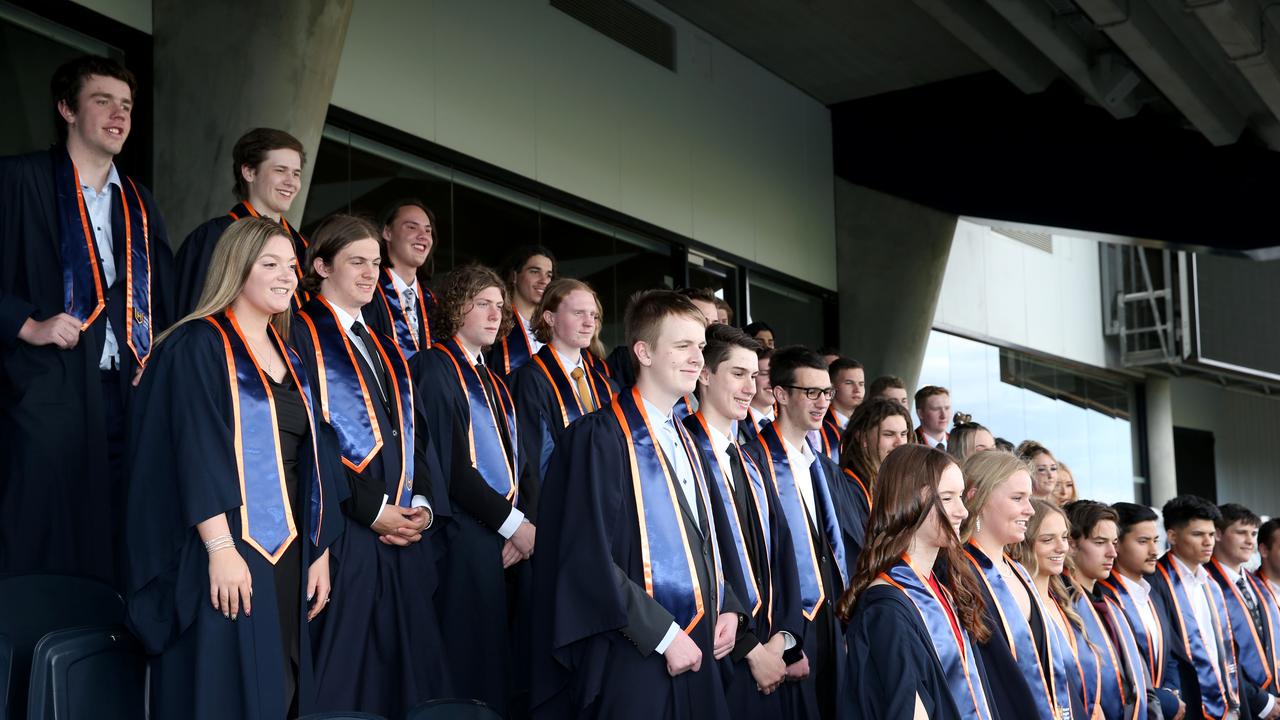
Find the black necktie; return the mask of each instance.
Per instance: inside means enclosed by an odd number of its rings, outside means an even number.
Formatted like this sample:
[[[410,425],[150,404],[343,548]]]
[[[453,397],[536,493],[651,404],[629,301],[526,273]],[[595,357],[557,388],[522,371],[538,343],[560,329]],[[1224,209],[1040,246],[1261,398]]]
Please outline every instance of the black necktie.
[[[358,320],[351,325],[351,330],[364,346],[374,374],[376,383],[384,405],[386,401],[385,383],[386,371],[378,354],[378,347],[363,324]]]
[[[737,450],[737,445],[731,441],[725,448],[725,453],[729,460],[729,464],[732,477],[733,487],[736,490],[740,483],[744,480],[745,476]]]
[[[1245,576],[1242,574],[1237,578],[1236,583],[1242,597],[1244,604],[1250,615],[1255,629],[1260,633],[1263,629],[1259,607]]]

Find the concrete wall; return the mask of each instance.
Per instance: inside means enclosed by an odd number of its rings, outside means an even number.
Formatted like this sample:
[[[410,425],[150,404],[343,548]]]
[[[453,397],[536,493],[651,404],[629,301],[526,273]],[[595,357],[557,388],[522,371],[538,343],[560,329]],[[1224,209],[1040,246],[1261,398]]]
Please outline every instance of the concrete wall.
[[[1225,389],[1215,384],[1194,379],[1176,379],[1171,382],[1174,425],[1214,432],[1215,443],[1215,467],[1219,502],[1240,502],[1262,515],[1280,516],[1280,443],[1275,442],[1280,435],[1280,399]]]
[[[152,0],[76,0],[77,4],[84,6],[131,27],[147,33],[152,33]]]
[[[958,222],[934,319],[934,326],[1003,345],[1019,347],[1099,367],[1108,365],[1103,333],[1098,241],[1059,235],[1052,236],[1052,252],[1047,252],[992,231],[989,227],[962,219]]]

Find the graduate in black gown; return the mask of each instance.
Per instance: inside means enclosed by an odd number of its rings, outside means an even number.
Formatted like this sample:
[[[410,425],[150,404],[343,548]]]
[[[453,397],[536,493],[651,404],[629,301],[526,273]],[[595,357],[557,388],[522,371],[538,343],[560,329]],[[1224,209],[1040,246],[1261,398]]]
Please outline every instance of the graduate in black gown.
[[[1031,481],[1026,464],[1009,453],[985,452],[972,455],[963,466],[966,485],[965,503],[970,513],[961,531],[966,541],[965,556],[982,592],[987,624],[992,630],[990,638],[976,645],[989,675],[992,705],[1000,718],[1030,717],[1042,720],[1056,720],[1072,709],[1070,690],[1066,684],[1053,684],[1054,674],[1047,652],[1051,644],[1045,642],[1046,623],[1053,621],[1044,617],[1030,573],[1004,552],[1007,546],[1022,542],[1034,512],[1031,503]]]
[[[602,310],[596,293],[583,281],[557,277],[547,288],[536,312],[533,324],[535,337],[545,344],[530,361],[512,375],[512,390],[519,412],[520,432],[527,460],[539,483],[559,436],[570,423],[610,402],[616,390],[602,370],[603,364],[595,360],[589,349],[600,327]]]
[[[859,405],[847,422],[838,445],[842,448],[840,462],[845,481],[851,484],[850,490],[856,497],[861,496],[870,504],[871,490],[876,483],[880,466],[890,452],[903,445],[914,442],[910,416],[906,408],[895,402],[881,398],[868,401]]]
[[[801,593],[801,610],[805,620],[799,644],[786,653],[789,681],[782,689],[785,718],[833,718],[843,679],[842,625],[833,608],[846,587],[861,548],[869,509],[864,496],[855,494],[838,467],[809,443],[808,434],[819,429],[833,392],[828,373],[818,354],[799,345],[773,352],[770,367],[770,386],[778,408],[778,420],[764,424],[757,439],[745,448],[778,489],[781,506],[791,532]]]
[[[416,354],[411,362],[413,379],[422,398],[425,417],[433,431],[437,459],[447,479],[454,517],[442,570],[443,591],[436,600],[458,695],[481,700],[503,715],[527,705],[530,568],[526,561],[534,551],[538,486],[524,460],[514,402],[501,376],[482,361],[481,351],[512,323],[502,281],[491,269],[469,264],[452,270],[440,285],[439,335],[430,350]]]
[[[440,470],[434,463],[428,432],[406,363],[391,339],[369,331],[360,312],[373,295],[380,255],[376,232],[365,220],[339,214],[326,219],[313,235],[304,282],[313,298],[297,316],[292,333],[324,418],[336,429],[351,496],[342,506],[345,531],[331,549],[330,564],[334,595],[327,612],[312,625],[318,711],[358,710],[397,718],[419,702],[451,695],[449,664],[444,653],[433,602],[439,583],[440,526],[447,524],[448,503]]]
[[[722,557],[739,562],[742,582],[733,589],[745,606],[748,620],[740,627],[730,659],[726,696],[732,718],[775,719],[782,715],[781,695],[776,692],[787,675],[784,653],[797,645],[797,638],[803,636],[799,584],[792,538],[774,486],[736,442],[734,424],[743,420],[755,390],[759,343],[734,327],[716,324],[709,327],[706,334],[705,364],[698,382],[699,411],[683,421],[709,469],[707,477],[713,502],[722,506],[724,521],[717,524]]]
[[[172,263],[163,218],[146,188],[118,171],[113,161],[129,136],[136,81],[130,72],[107,57],[83,56],[57,69],[52,82],[62,143],[43,151],[0,159],[0,433],[5,445],[0,481],[0,573],[57,572],[91,576],[123,585],[120,520],[123,514],[128,417],[134,381],[149,358],[153,339],[174,319],[170,311]]]
[[[860,720],[928,717],[937,720],[995,719],[980,654],[974,650],[974,642],[985,640],[991,631],[984,618],[982,597],[959,540],[960,524],[969,515],[963,503],[964,480],[959,467],[943,452],[915,445],[894,450],[884,464],[881,482],[875,485],[867,542],[850,585],[839,604],[840,613],[848,619],[848,692],[839,717]]]
[[[237,203],[226,213],[207,220],[186,236],[176,256],[176,309],[179,315],[185,315],[193,310],[201,296],[210,262],[220,237],[233,222],[244,217],[265,217],[279,223],[285,230],[294,246],[298,261],[298,280],[303,277],[307,240],[284,217],[301,187],[305,153],[300,141],[286,131],[270,128],[255,128],[238,139],[232,151],[231,174],[233,178],[233,193]],[[307,299],[303,290],[297,289],[292,309],[298,310]]]
[[[544,478],[540,516],[540,550],[534,557],[534,643],[532,711],[533,718],[673,718],[714,720],[728,718],[720,660],[732,651],[744,610],[731,588],[737,563],[722,562],[704,468],[692,440],[670,413],[678,397],[693,390],[702,366],[705,320],[687,299],[666,289],[639,293],[629,304],[624,321],[628,343],[636,355],[638,383],[604,408],[573,423],[561,437]]]
[[[376,291],[372,302],[363,309],[372,328],[394,339],[406,359],[431,347],[433,337],[430,323],[435,315],[436,298],[426,284],[430,277],[430,254],[433,249],[436,225],[434,213],[419,199],[408,198],[395,201],[383,211],[382,220],[383,258]]]
[[[286,347],[290,297],[297,282],[292,244],[282,227],[266,219],[248,218],[231,226],[210,265],[214,279],[195,312],[157,340],[153,362],[143,380],[132,414],[133,440],[127,516],[128,623],[151,654],[150,706],[153,717],[282,719],[310,710],[313,691],[307,622],[327,607],[330,589],[328,549],[342,528],[337,507],[345,492],[334,430],[313,416],[313,394],[299,356]]]
[[[515,317],[510,330],[505,329],[489,350],[485,360],[505,378],[516,371],[533,357],[543,344],[534,337],[532,329],[533,317],[547,287],[556,274],[556,261],[553,253],[541,245],[527,245],[516,249],[504,261],[502,271],[509,286],[508,294],[511,314]]]
[[[760,369],[756,381],[756,393],[748,409],[746,418],[738,424],[737,430],[739,443],[745,446],[756,440],[763,425],[776,419],[775,404],[769,378],[769,371],[773,349],[761,346],[757,354]]]

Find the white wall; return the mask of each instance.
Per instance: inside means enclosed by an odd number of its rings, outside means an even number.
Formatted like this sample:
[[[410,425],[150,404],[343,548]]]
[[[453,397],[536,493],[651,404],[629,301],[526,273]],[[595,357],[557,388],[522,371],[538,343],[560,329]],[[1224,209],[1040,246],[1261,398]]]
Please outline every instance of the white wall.
[[[333,104],[638,218],[828,288],[836,288],[832,150],[829,112],[824,106],[650,0],[635,2],[676,27],[678,73],[668,71],[551,7],[545,0],[360,0],[355,4],[334,93]]]
[[[935,316],[934,326],[998,344],[1023,348],[1099,367],[1106,367],[1106,352],[1103,333],[1098,242],[1093,240],[1054,234],[1051,254],[992,231],[989,227],[961,219],[957,224]]]
[[[1240,502],[1262,515],[1280,515],[1280,416],[1280,398],[1272,398],[1226,389],[1212,383],[1193,379],[1176,379],[1171,382],[1174,425],[1214,432],[1215,445],[1215,467],[1219,502]]]

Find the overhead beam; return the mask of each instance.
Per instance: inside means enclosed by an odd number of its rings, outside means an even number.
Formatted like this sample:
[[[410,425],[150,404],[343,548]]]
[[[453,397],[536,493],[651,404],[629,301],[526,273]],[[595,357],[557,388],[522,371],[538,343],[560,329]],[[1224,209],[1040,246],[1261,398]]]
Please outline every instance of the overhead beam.
[[[914,0],[915,4],[928,13],[954,36],[966,45],[989,65],[1025,93],[1037,93],[1047,88],[1060,74],[1056,67],[1033,45],[1015,30],[996,12],[982,0]]]
[[[1280,44],[1273,28],[1267,37],[1269,24],[1262,22],[1262,10],[1256,1],[1228,0],[1207,3],[1201,2],[1186,2],[1184,7],[1196,16],[1222,48],[1227,57],[1246,80],[1264,103],[1274,119],[1280,119]]]
[[[1076,0],[1077,4],[1164,96],[1214,145],[1228,145],[1237,141],[1246,124],[1246,118],[1219,88],[1211,76],[1190,54],[1170,29],[1145,0]]]

